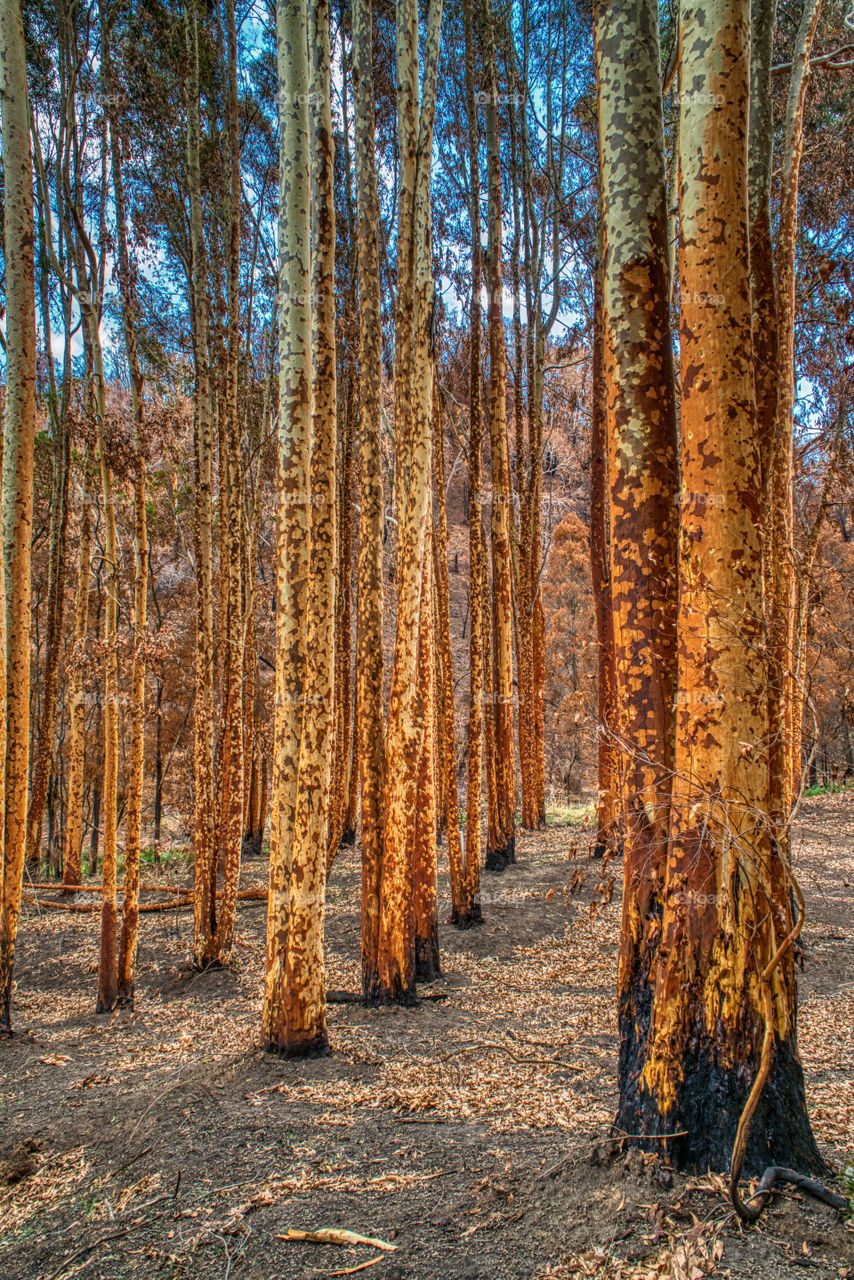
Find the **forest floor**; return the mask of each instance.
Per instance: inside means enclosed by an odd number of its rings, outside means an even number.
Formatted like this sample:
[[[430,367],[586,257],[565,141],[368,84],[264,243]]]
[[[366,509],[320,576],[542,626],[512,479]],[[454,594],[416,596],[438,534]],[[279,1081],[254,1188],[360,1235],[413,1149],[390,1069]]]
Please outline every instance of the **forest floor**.
[[[305,1062],[277,1061],[258,1047],[265,914],[263,903],[241,903],[235,969],[194,973],[186,963],[193,922],[187,913],[142,916],[136,1012],[94,1015],[97,916],[26,912],[21,921],[14,1038],[0,1045],[0,1274],[11,1279],[154,1276],[258,1280],[368,1273],[377,1280],[462,1280],[591,1276],[627,1279],[854,1277],[854,1232],[834,1210],[791,1193],[779,1195],[756,1227],[744,1230],[733,1220],[720,1177],[686,1178],[609,1137],[616,1103],[615,972],[619,918],[619,865],[605,869],[588,859],[589,829],[575,824],[519,837],[517,866],[483,878],[484,926],[464,933],[442,927],[442,976],[417,1009],[329,1006],[330,1058]],[[800,1037],[815,1135],[833,1168],[854,1164],[854,795],[810,799],[798,819],[797,859],[808,908],[801,990]],[[359,983],[358,855],[342,850],[330,878],[327,928],[329,988],[356,991]],[[395,1250],[285,1241],[288,1229],[344,1228],[392,1243]],[[244,864],[243,885],[263,884],[261,861]],[[442,919],[447,913],[447,877],[440,876]]]

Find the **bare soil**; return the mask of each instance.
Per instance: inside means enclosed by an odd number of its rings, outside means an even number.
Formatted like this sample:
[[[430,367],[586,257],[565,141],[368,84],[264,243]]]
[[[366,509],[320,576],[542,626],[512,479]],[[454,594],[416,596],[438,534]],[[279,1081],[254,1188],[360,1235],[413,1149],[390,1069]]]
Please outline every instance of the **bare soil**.
[[[368,1273],[377,1280],[575,1277],[769,1278],[854,1276],[854,1233],[836,1211],[792,1193],[779,1195],[758,1226],[744,1230],[733,1220],[720,1177],[683,1178],[656,1157],[625,1150],[610,1134],[616,1096],[615,984],[620,868],[588,861],[589,829],[566,826],[517,839],[518,865],[483,879],[484,926],[464,933],[442,927],[443,975],[416,1009],[330,1005],[331,1057],[305,1062],[277,1061],[258,1047],[264,925],[264,904],[241,903],[235,968],[195,974],[186,962],[193,923],[187,914],[143,915],[136,1012],[94,1015],[98,916],[27,912],[21,922],[14,1039],[0,1043],[0,1275],[12,1278],[179,1276],[263,1279]],[[798,822],[797,861],[807,903],[800,1031],[811,1114],[821,1150],[836,1170],[854,1159],[854,795],[808,801]],[[332,871],[327,922],[329,988],[356,992],[359,978],[358,850],[343,850]],[[287,1229],[344,1228],[394,1244],[393,1250],[285,1241]],[[243,887],[264,884],[265,866],[256,860],[244,864]],[[439,881],[443,919],[449,907],[445,874]]]

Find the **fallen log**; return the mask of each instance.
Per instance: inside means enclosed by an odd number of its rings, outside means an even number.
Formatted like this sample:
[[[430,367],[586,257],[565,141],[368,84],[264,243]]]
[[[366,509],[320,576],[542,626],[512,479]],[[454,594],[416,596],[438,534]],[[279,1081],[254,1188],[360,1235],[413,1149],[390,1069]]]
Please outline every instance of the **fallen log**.
[[[99,912],[101,908],[100,902],[92,903],[75,903],[41,898],[32,894],[22,893],[22,900],[41,909],[63,911],[86,914]],[[171,900],[159,901],[139,904],[138,909],[140,913],[160,913],[188,908],[193,905],[193,894],[183,890],[183,895]],[[260,886],[238,891],[238,901],[266,901],[269,892]],[[120,911],[124,909],[124,905],[120,900],[117,905]],[[217,898],[222,898],[222,892],[217,892]],[[100,890],[92,889],[88,892],[100,892]]]

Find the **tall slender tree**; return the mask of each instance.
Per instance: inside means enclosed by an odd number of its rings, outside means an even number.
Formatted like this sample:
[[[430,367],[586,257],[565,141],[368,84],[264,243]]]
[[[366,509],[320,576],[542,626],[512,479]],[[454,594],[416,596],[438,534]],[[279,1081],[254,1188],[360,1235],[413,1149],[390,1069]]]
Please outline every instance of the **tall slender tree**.
[[[444,442],[440,396],[434,386],[434,471],[436,490],[436,518],[433,524],[433,561],[437,608],[437,648],[440,673],[440,696],[436,730],[442,741],[442,753],[451,897],[451,921],[459,927],[463,927],[468,909],[468,895],[459,822],[459,807],[457,783],[457,760],[454,705],[453,657],[450,628],[449,582],[447,556],[447,507],[445,487]]]
[[[102,73],[109,120],[111,169],[115,207],[123,333],[129,373],[134,436],[133,446],[134,560],[133,648],[130,709],[131,729],[130,762],[126,817],[124,906],[118,956],[118,999],[120,1004],[134,1006],[134,974],[139,924],[139,877],[144,768],[145,718],[146,637],[148,581],[148,549],[143,407],[143,379],[137,345],[137,309],[127,232],[120,130],[116,105],[118,98],[112,64],[110,23],[102,5],[101,10],[101,41]]]
[[[684,0],[681,11],[683,93],[680,106],[680,172],[679,245],[682,510],[679,555],[679,660],[671,828],[649,1041],[641,1078],[621,1099],[620,1123],[632,1133],[675,1134],[666,1146],[681,1165],[727,1168],[739,1117],[762,1064],[764,1080],[746,1150],[746,1167],[753,1172],[772,1164],[816,1171],[822,1164],[809,1126],[796,1039],[790,876],[769,824],[768,667],[763,643],[760,458],[753,382],[747,181],[750,20],[748,0],[717,0],[701,7]]]
[[[677,495],[676,435],[668,296],[667,229],[657,7],[651,2],[640,5],[599,5],[595,15],[604,257],[602,266],[603,362],[610,501],[610,590],[614,638],[617,730],[624,795],[624,886],[619,983],[621,1042],[621,1115],[631,1104],[646,1049],[656,944],[659,937],[669,824],[673,755],[672,721],[676,663],[675,635]]]
[[[465,82],[469,172],[469,215],[471,234],[471,289],[469,305],[469,337],[470,349],[469,382],[468,506],[469,540],[469,697],[464,887],[466,892],[459,922],[462,928],[482,921],[480,898],[481,816],[485,746],[484,699],[484,593],[483,584],[485,560],[482,505],[483,501],[483,424],[481,401],[482,320],[481,315],[482,263],[480,198],[480,130],[475,87],[474,0],[464,0]]]
[[[780,796],[772,795],[772,803],[778,814],[778,824],[787,822],[801,770],[800,754],[803,702],[802,671],[797,668],[797,591],[795,571],[794,451],[796,268],[796,250],[800,167],[803,150],[803,124],[805,100],[810,77],[810,57],[822,0],[806,0],[796,38],[786,104],[780,191],[780,219],[775,261],[779,374],[776,413],[770,456],[768,506],[772,513],[769,544],[772,668],[770,685],[772,714],[771,741],[775,747],[782,742],[783,753],[774,752],[775,780],[781,778]]]
[[[280,2],[278,14],[281,147],[280,312],[294,314],[289,342],[280,332],[280,381],[284,398],[280,415],[280,497],[278,610],[284,611],[290,635],[277,636],[277,694],[284,691],[294,731],[295,755],[278,754],[276,847],[271,846],[267,963],[263,1024],[267,1046],[289,1056],[303,1056],[328,1050],[323,959],[323,918],[334,727],[336,499],[336,410],[334,146],[331,120],[329,7],[326,0],[312,0],[308,22],[303,4]],[[297,641],[304,674],[296,697],[292,671],[283,669]],[[310,261],[314,314],[307,298],[295,294]],[[311,45],[312,149],[307,115],[308,41]],[[300,531],[305,542],[295,566],[285,554]],[[314,254],[309,255],[309,193],[314,214]],[[288,823],[291,844],[284,844],[282,828]],[[302,599],[308,608],[301,614],[294,607]],[[304,329],[311,314],[310,336]]]
[[[489,209],[488,226],[488,333],[490,364],[489,420],[492,473],[491,534],[492,568],[492,605],[496,787],[496,821],[490,824],[485,866],[498,871],[515,861],[515,786],[513,714],[513,595],[511,553],[511,509],[512,495],[506,415],[506,355],[503,310],[503,221],[501,167],[498,127],[498,88],[494,39],[494,18],[490,0],[483,0],[481,19],[484,67],[483,95],[487,160]]]
[[[69,733],[68,738],[68,773],[66,823],[63,859],[63,883],[67,890],[80,885],[82,868],[83,808],[86,719],[84,669],[81,660],[88,632],[91,565],[92,520],[91,513],[93,500],[89,450],[87,445],[83,451],[80,482],[80,511],[78,527],[77,578],[75,593],[73,647],[74,659],[70,666],[68,688]]]
[[[3,422],[2,530],[5,609],[5,638],[0,685],[5,685],[5,812],[0,910],[0,1033],[10,1034],[13,973],[26,839],[29,744],[31,545],[35,419],[36,362],[33,185],[24,31],[19,0],[5,0],[0,9],[0,91],[4,168],[4,248],[6,268],[6,391]]]
[[[383,712],[383,493],[381,440],[381,374],[382,340],[380,299],[379,218],[375,156],[375,112],[372,61],[372,21],[370,0],[353,0],[353,69],[360,320],[360,361],[359,468],[360,512],[357,611],[357,746],[361,804],[360,813],[362,860],[361,942],[363,995],[369,1001],[378,994],[379,905],[383,862],[385,755]]]
[[[208,262],[203,216],[200,162],[200,88],[199,11],[195,0],[188,0],[185,25],[189,72],[187,91],[187,171],[191,265],[190,293],[195,369],[194,413],[195,486],[194,543],[197,588],[196,611],[194,737],[194,961],[200,968],[211,961],[216,915],[216,857],[213,822],[214,810],[213,684],[214,669],[212,536],[213,522],[213,445],[209,365]]]
[[[595,263],[592,370],[590,538],[591,571],[597,639],[597,823],[595,851],[600,858],[617,847],[621,820],[616,715],[616,675],[610,565],[610,529],[608,491],[608,447],[606,413],[607,394],[604,365],[603,234],[603,219],[599,210],[596,265]]]
[[[382,880],[380,885],[379,998],[409,1003],[414,997],[415,957],[411,851],[419,804],[418,780],[423,738],[417,673],[428,503],[430,494],[432,378],[429,345],[433,296],[425,281],[432,276],[430,261],[429,166],[431,158],[442,0],[431,0],[428,12],[422,99],[419,104],[418,6],[415,0],[403,0],[397,11],[398,126],[401,167],[398,214],[398,270],[395,327],[395,417],[398,502],[398,610],[386,742],[386,790]]]

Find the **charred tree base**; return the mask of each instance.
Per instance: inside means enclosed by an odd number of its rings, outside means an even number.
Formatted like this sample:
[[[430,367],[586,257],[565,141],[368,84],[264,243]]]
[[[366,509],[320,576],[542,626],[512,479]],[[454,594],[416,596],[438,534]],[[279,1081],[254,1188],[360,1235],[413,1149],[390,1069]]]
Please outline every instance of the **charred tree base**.
[[[441,977],[440,956],[437,931],[428,938],[415,938],[415,982],[431,982]]]
[[[256,858],[260,858],[262,853],[262,832],[252,833],[244,835],[242,842],[241,853],[241,857]]]
[[[686,1042],[681,1057],[683,1078],[678,1085],[674,1106],[662,1113],[656,1097],[643,1086],[637,1071],[624,1075],[624,1064],[638,1061],[637,1048],[625,1045],[625,1029],[620,1055],[620,1102],[614,1129],[633,1136],[626,1140],[632,1145],[666,1154],[677,1168],[700,1173],[708,1169],[723,1173],[729,1169],[736,1130],[757,1069],[755,1061],[733,1067],[721,1065],[714,1047],[705,1040],[696,1047]],[[806,1106],[802,1065],[792,1042],[776,1045],[769,1077],[759,1099],[750,1128],[743,1171],[745,1176],[762,1174],[769,1166],[784,1166],[805,1174],[823,1174],[827,1171],[812,1132]]]
[[[378,980],[371,996],[366,1000],[366,1004],[374,1007],[395,1004],[405,1007],[416,1007],[419,1003],[414,983],[406,986],[399,980],[390,985],[386,985]]]
[[[266,1051],[280,1058],[291,1059],[309,1059],[330,1056],[331,1050],[325,1029],[322,1033],[308,1038],[293,1036],[281,1041],[267,1041],[264,1046]]]
[[[506,867],[516,864],[515,849],[515,835],[503,847],[487,848],[485,863],[485,869],[495,872],[502,872]]]
[[[0,1038],[10,1038],[13,1033],[11,1019],[12,976],[10,971],[0,979]]]
[[[340,840],[340,846],[349,848],[356,846],[357,834],[357,826],[352,824],[347,824],[342,832]]]
[[[469,908],[460,913],[453,911],[450,918],[450,923],[459,930],[466,930],[483,924],[483,919],[481,905],[476,902]]]

